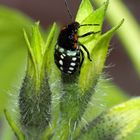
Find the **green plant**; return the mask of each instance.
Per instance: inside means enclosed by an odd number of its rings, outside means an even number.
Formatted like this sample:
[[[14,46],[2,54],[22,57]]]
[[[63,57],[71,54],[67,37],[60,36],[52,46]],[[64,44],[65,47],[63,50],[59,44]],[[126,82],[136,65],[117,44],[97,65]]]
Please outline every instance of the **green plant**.
[[[28,34],[31,32],[28,28],[24,30],[24,36],[26,41],[28,53],[26,72],[21,86],[19,98],[20,125],[16,124],[8,109],[4,110],[5,115],[18,140],[45,140],[49,139],[54,140],[65,140],[69,139],[76,140],[88,140],[92,139],[97,140],[120,140],[124,139],[139,125],[140,121],[139,117],[140,113],[140,97],[128,100],[129,97],[124,94],[121,90],[111,84],[102,73],[108,52],[109,43],[113,35],[123,23],[123,19],[119,24],[111,29],[107,32],[81,39],[80,41],[87,47],[91,55],[93,62],[90,62],[86,57],[79,73],[72,75],[65,75],[58,70],[54,62],[53,56],[54,54],[54,49],[58,34],[58,27],[55,22],[51,28],[46,41],[44,41],[44,32],[39,30],[39,22],[32,26],[32,35]],[[79,35],[90,31],[97,31],[102,30],[103,23],[108,4],[108,1],[96,10],[94,10],[89,0],[83,0],[77,14],[76,19],[80,24],[89,23],[97,23],[101,25],[97,27],[82,27],[79,31]],[[107,104],[106,107],[101,108],[101,104]],[[104,96],[102,95],[105,90],[108,96]],[[107,89],[105,87],[107,86],[112,86]],[[29,20],[27,24],[32,24]],[[114,97],[115,95],[115,99],[111,99]],[[119,103],[122,104],[115,105]]]

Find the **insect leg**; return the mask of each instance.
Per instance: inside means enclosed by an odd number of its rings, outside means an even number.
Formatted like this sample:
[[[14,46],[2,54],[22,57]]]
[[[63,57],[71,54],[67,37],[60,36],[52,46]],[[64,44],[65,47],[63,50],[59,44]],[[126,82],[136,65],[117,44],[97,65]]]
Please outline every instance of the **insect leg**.
[[[89,51],[87,49],[84,45],[79,42],[78,43],[86,52],[89,60],[92,61],[90,57]]]
[[[100,26],[100,24],[82,24],[84,25],[80,25],[80,27],[83,26]]]
[[[94,32],[92,31],[87,33],[86,33],[80,36],[77,36],[80,38],[88,36],[94,34],[100,33],[101,31]]]

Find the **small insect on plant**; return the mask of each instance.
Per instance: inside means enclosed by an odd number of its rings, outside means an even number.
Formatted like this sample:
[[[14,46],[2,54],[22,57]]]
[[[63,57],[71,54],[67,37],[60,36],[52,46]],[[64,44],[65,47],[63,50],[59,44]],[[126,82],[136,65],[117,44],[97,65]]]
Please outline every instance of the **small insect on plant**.
[[[64,73],[68,74],[72,74],[76,72],[82,65],[84,60],[84,54],[81,48],[82,47],[87,54],[88,59],[91,61],[90,55],[88,49],[81,43],[80,43],[78,39],[81,38],[89,36],[93,34],[96,34],[100,32],[101,31],[93,32],[95,31],[91,31],[79,36],[78,34],[78,30],[80,27],[87,26],[99,26],[99,24],[89,24],[89,23],[81,25],[77,21],[73,21],[73,17],[69,8],[66,0],[65,0],[65,4],[70,17],[72,21],[73,22],[63,27],[58,37],[55,49],[55,53],[54,56],[55,62],[59,69]]]

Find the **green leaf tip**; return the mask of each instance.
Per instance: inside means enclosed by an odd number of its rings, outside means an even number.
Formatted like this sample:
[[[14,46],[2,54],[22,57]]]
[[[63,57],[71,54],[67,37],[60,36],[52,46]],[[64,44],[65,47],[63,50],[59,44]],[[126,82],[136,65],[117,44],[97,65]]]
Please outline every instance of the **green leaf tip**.
[[[93,7],[91,3],[90,4],[90,0],[82,0],[81,4],[80,5],[79,9],[76,16],[76,21],[77,21],[81,24],[83,20],[89,16],[93,11]]]
[[[27,45],[28,55],[28,69],[27,67],[28,75],[29,75],[35,79],[38,88],[40,84],[39,80],[40,81],[42,77],[41,75],[46,71],[47,73],[46,66],[47,68],[46,64],[47,62],[46,57],[49,53],[49,51],[47,51],[50,46],[53,47],[51,43],[52,43],[54,36],[55,38],[55,33],[57,28],[55,22],[52,26],[50,32],[46,41],[45,42],[42,33],[40,31],[39,26],[39,22],[36,22],[32,27],[32,35],[30,36],[30,40],[29,42],[29,38],[25,30],[23,30],[25,39]]]
[[[25,137],[23,133],[20,129],[20,128],[17,127],[17,126],[11,117],[9,113],[5,108],[4,110],[4,114],[7,121],[10,126],[15,134],[15,136],[16,136],[18,140],[25,140]]]
[[[114,140],[112,139],[119,140],[124,140],[129,134],[133,132],[136,127],[140,124],[140,98],[134,98],[123,103],[115,106],[107,111],[104,112],[100,115],[94,120],[87,125],[81,132],[81,134],[77,140],[84,140],[88,139],[101,140]]]
[[[52,26],[48,37],[47,38],[46,45],[45,43],[45,48],[46,48],[44,52],[45,52],[52,47],[53,47],[54,50],[54,44],[53,46],[49,44],[52,44],[54,36],[56,35],[53,35],[57,32],[56,31],[57,26],[55,22],[54,22]],[[55,39],[55,41],[56,41],[56,40]]]

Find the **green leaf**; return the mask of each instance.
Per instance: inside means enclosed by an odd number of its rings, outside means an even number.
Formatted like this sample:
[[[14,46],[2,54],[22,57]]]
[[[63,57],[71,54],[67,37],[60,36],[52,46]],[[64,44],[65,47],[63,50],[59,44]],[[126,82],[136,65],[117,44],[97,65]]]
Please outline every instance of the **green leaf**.
[[[43,48],[45,45],[44,40],[43,40],[39,31],[39,23],[36,23],[32,28],[32,34],[31,41],[29,41],[28,37],[25,31],[24,32],[25,39],[27,44],[28,50],[28,66],[27,70],[28,74],[30,77],[34,78],[34,81],[36,85],[36,88],[39,88],[40,87],[40,83],[42,79],[40,77],[42,70],[42,65],[43,59],[42,61],[43,56],[43,52],[41,51],[45,48]]]
[[[23,133],[20,129],[20,127],[19,129],[13,120],[10,115],[7,111],[8,110],[4,110],[4,113],[6,118],[8,122],[15,134],[18,140],[25,140],[25,137]]]
[[[93,7],[90,2],[89,0],[82,0],[81,4],[80,5],[79,9],[76,16],[76,21],[79,21],[77,22],[82,23],[83,19],[84,21],[85,19],[86,18],[91,14],[93,13]]]
[[[27,44],[29,56],[28,68],[27,67],[28,75],[29,75],[34,78],[34,79],[36,83],[37,87],[40,87],[41,81],[43,77],[44,69],[46,69],[45,67],[47,67],[47,72],[46,70],[44,70],[48,73],[50,72],[50,68],[51,68],[50,64],[51,63],[47,62],[53,59],[48,58],[49,53],[48,47],[49,49],[51,45],[52,47],[52,43],[55,37],[55,32],[57,28],[56,29],[56,24],[54,23],[49,34],[46,43],[44,40],[39,30],[39,23],[36,23],[33,27],[31,41],[29,41],[28,37],[25,31],[24,32],[25,39]],[[45,65],[47,64],[47,66]]]
[[[43,60],[44,58],[44,63],[46,63],[47,71],[49,75],[52,75],[49,77],[53,77],[54,74],[52,74],[53,72],[52,73],[52,68],[56,67],[53,65],[55,65],[54,60],[54,51],[56,43],[56,41],[58,34],[58,26],[57,28],[56,23],[54,23],[51,29],[46,41],[44,53],[44,57]]]
[[[104,67],[104,65],[107,55],[109,43],[115,31],[122,25],[123,21],[123,19],[120,24],[113,28],[111,30],[104,34],[100,37],[98,39],[96,42],[95,46],[92,48],[91,53],[91,57],[93,61],[92,64],[89,60],[85,60],[85,62],[82,67],[81,70],[81,72],[79,80],[79,85],[81,89],[85,91],[93,87],[94,83],[95,84],[98,77],[101,73]]]
[[[96,32],[100,31],[101,33],[103,23],[104,21],[104,19],[106,11],[107,8],[109,3],[108,2],[108,1],[105,3],[99,8],[93,11],[86,16],[88,17],[85,17],[85,18],[81,23],[80,20],[77,20],[81,25],[86,24],[98,24],[100,25],[92,26],[84,26],[79,28],[78,33],[80,35],[81,35],[88,32],[92,31]],[[100,34],[100,33],[86,37],[82,38],[79,38],[79,41],[84,44],[85,44],[88,49],[88,50],[92,48],[93,48],[94,45],[92,44],[95,44],[95,41]],[[80,11],[82,12],[82,8]],[[90,42],[90,46],[89,44]]]
[[[140,98],[135,98],[128,101],[114,107],[102,113],[96,119],[91,122],[86,126],[82,129],[81,134],[78,139],[82,140],[87,139],[92,139],[94,138],[96,140],[106,140],[110,139],[123,140],[131,133],[132,133],[135,128],[139,125],[140,121],[140,116],[139,118],[140,112]]]
[[[114,107],[102,113],[95,119],[82,129],[81,133],[80,133],[79,137],[76,138],[76,140],[85,140],[89,139],[100,140],[107,140],[111,139],[120,140],[124,140],[129,134],[133,132],[136,127],[140,124],[140,98],[135,98],[128,101]]]
[[[110,2],[110,6],[107,12],[107,18],[111,25],[114,26],[120,19],[124,18],[125,20],[125,21],[122,28],[121,29],[117,31],[118,35],[118,36],[120,39],[125,48],[126,52],[128,53],[129,57],[131,60],[136,70],[140,77],[140,62],[139,64],[140,58],[140,54],[139,56],[140,48],[140,27],[138,22],[133,15],[126,5],[122,0],[113,0],[111,1]],[[102,2],[102,0],[94,0],[94,3],[99,6]],[[128,33],[128,28],[129,30],[129,36]]]
[[[100,38],[100,34],[96,34],[98,35],[93,35],[89,37],[81,38],[80,41],[83,44],[87,47],[93,61],[91,63],[87,58],[87,54],[85,54],[85,58],[86,58],[82,66],[80,75],[79,80],[79,86],[82,91],[86,91],[86,90],[91,88],[96,83],[94,83],[97,79],[96,74],[100,74],[98,73],[96,73],[95,64],[94,56],[95,58],[96,56],[97,55],[92,56],[92,53],[94,53],[93,48],[94,50],[95,45]],[[94,24],[99,24],[99,26],[89,26],[81,27],[79,30],[79,34],[81,35],[88,32],[92,31],[97,32],[102,30],[102,26],[107,7],[108,7],[108,1],[105,3],[99,8],[93,12],[89,14],[90,15],[86,17],[81,24],[86,24],[90,23]],[[105,50],[105,47],[102,46],[102,50]],[[90,85],[89,83],[86,81],[90,81]],[[108,44],[105,45],[108,46]],[[106,54],[103,55],[106,56]],[[90,78],[90,79],[87,78],[91,77]],[[88,83],[86,84],[85,84],[86,82]],[[91,73],[90,71],[91,69]]]

